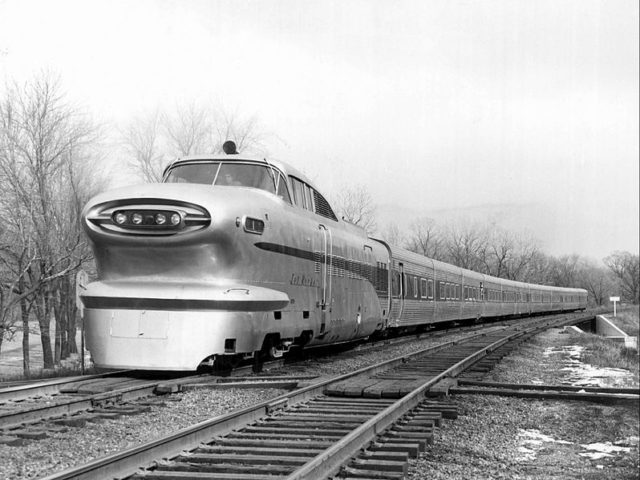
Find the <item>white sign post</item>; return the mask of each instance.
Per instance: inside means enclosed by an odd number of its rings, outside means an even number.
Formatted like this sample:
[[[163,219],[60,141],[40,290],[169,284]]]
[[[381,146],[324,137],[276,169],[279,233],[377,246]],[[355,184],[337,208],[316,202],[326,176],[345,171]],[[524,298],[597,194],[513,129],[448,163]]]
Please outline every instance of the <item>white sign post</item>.
[[[614,317],[616,317],[616,303],[620,301],[620,297],[618,296],[612,296],[611,298],[610,296],[610,301],[614,303]]]

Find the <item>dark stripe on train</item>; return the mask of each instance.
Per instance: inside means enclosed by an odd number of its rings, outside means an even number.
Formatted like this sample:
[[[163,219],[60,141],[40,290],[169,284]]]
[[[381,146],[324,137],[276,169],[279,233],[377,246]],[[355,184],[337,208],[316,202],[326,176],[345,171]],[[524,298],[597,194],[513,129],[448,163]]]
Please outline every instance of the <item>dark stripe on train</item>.
[[[267,242],[259,242],[254,245],[263,250],[278,253],[303,259],[313,261],[320,261],[318,258],[324,256],[321,254],[317,255],[313,252],[292,247],[284,245]]]
[[[85,308],[94,309],[153,310],[167,310],[172,311],[195,310],[216,310],[249,312],[258,311],[280,310],[288,305],[288,301],[278,300],[261,300],[251,301],[243,300],[239,301],[227,300],[190,299],[139,298],[117,297],[82,296]]]
[[[267,242],[258,242],[254,245],[263,250],[290,256],[297,258],[314,262],[320,264],[329,264],[332,268],[345,271],[362,278],[372,284],[379,294],[386,294],[388,289],[388,270],[371,265],[335,256],[328,256],[321,252],[313,252],[284,245]]]

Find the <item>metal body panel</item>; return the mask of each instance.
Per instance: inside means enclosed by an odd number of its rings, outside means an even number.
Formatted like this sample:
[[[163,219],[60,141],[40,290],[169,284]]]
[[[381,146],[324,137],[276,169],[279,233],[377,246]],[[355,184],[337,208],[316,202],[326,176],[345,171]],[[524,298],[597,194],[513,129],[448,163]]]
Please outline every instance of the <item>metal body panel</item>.
[[[396,272],[433,281],[436,291],[433,299],[423,298],[421,294],[408,298],[397,295],[394,299],[388,326],[398,328],[404,328],[430,323],[469,319],[527,314],[531,313],[582,309],[586,308],[586,291],[582,289],[563,288],[528,284],[490,276],[464,269],[432,259],[392,246],[390,252],[392,256],[390,264]],[[440,297],[439,287],[442,283],[460,286],[456,298]],[[551,297],[557,299],[559,295],[570,295],[579,297],[579,301],[571,302],[550,301]],[[464,286],[479,289],[480,295],[476,298],[464,297]],[[536,292],[546,301],[518,301],[519,297],[525,300],[532,290]],[[490,300],[489,291],[493,294]]]
[[[224,352],[226,338],[237,338],[238,342],[236,348],[241,351],[252,351],[260,348],[263,338],[261,334],[268,320],[268,314],[263,312],[185,311],[167,311],[155,310],[151,311],[104,309],[87,309],[85,322],[87,346],[96,364],[103,368],[130,368],[156,370],[195,370],[203,359],[208,357],[212,351]],[[167,330],[165,336],[138,335],[139,317],[145,317],[148,325],[153,322],[156,330],[161,327]],[[129,327],[128,331],[113,331],[117,326],[113,321],[119,317],[127,321]],[[243,335],[238,335],[237,325],[243,325]]]
[[[108,192],[94,198],[84,210],[85,226],[95,253],[98,277],[83,293],[89,347],[94,361],[98,367],[181,370],[196,368],[201,361],[212,355],[251,353],[261,349],[267,335],[293,340],[303,336],[308,345],[317,345],[365,337],[384,327],[385,322],[379,297],[370,278],[379,262],[388,262],[385,247],[368,239],[361,228],[326,218],[290,204],[273,194],[254,188],[182,184],[148,184]],[[137,205],[178,210],[188,204],[190,208],[207,213],[210,222],[196,230],[168,235],[148,235],[114,231],[108,215],[122,206],[135,209]],[[265,225],[259,235],[244,228],[245,218],[259,219]],[[169,332],[154,339],[149,326],[156,322],[158,330]],[[140,335],[140,318],[144,319],[144,335]]]

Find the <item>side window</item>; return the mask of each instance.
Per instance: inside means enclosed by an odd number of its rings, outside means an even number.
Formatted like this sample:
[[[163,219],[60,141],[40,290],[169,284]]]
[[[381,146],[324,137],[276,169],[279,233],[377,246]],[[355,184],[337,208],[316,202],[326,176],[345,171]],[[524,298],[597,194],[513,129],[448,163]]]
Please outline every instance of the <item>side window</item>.
[[[295,204],[301,208],[306,208],[305,206],[304,197],[303,186],[302,182],[293,177],[289,177],[291,181],[291,185],[292,185]]]
[[[337,221],[337,217],[324,197],[310,186],[294,177],[290,176],[289,178],[291,183],[295,205],[313,212],[324,217]],[[280,192],[280,187],[277,191]]]
[[[433,284],[433,280],[429,279],[427,282],[428,284],[427,295],[429,299],[433,299],[434,293]]]
[[[397,298],[399,296],[400,292],[400,275],[398,271],[394,270],[392,273],[391,277],[392,281],[392,296]]]
[[[414,298],[417,298],[418,296],[418,279],[417,277],[413,277],[413,294]]]
[[[421,298],[423,298],[423,299],[428,297],[427,282],[427,280],[422,278],[420,279],[421,285],[420,291],[421,293]]]
[[[305,200],[305,207],[307,210],[314,211],[312,194],[311,193],[311,189],[308,185],[303,183],[303,187]]]

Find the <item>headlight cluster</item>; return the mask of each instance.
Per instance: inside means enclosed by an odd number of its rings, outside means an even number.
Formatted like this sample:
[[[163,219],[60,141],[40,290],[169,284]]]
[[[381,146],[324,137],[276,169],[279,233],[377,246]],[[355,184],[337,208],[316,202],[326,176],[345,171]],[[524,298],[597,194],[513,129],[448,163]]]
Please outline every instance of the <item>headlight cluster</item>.
[[[118,226],[127,227],[156,227],[175,228],[180,226],[182,222],[182,217],[178,212],[172,211],[144,210],[118,210],[112,213],[113,222]]]

